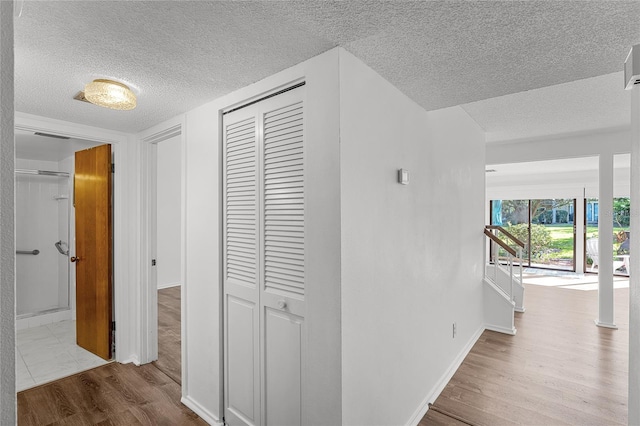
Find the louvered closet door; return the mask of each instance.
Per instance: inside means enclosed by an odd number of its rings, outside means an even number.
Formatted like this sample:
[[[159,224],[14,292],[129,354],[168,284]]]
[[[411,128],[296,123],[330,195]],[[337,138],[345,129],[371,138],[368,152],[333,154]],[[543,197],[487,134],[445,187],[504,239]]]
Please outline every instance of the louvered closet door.
[[[301,425],[301,390],[303,374],[305,290],[304,223],[304,163],[303,88],[298,88],[226,115],[224,121],[225,143],[225,345],[225,420],[232,425]]]
[[[224,164],[224,265],[225,373],[225,418],[230,425],[260,425],[260,404],[259,315],[260,311],[259,292],[259,231],[258,140],[257,118],[255,109],[245,109],[224,117],[224,142],[225,147]]]

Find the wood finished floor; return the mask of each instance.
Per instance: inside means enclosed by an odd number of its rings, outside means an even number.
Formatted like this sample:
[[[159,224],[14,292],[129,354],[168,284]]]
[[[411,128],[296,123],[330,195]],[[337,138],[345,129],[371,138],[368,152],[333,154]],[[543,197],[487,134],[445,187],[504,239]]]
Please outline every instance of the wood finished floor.
[[[114,362],[105,366],[99,367],[47,384],[18,393],[18,426],[43,425],[127,425],[207,425],[204,421],[180,402],[181,394],[180,386],[153,365],[147,364],[138,367],[132,364],[125,365]]]
[[[166,374],[179,384],[181,383],[181,291],[181,286],[158,290],[158,360],[154,362],[155,366]]]
[[[112,363],[34,388],[18,393],[18,424],[27,426],[38,425],[207,425],[196,414],[180,403],[181,394],[180,381],[181,377],[180,322],[180,286],[158,291],[158,314],[159,358],[156,362],[138,367],[131,364]]]
[[[525,314],[516,314],[517,336],[510,336],[490,331],[485,331],[434,404],[436,408],[453,414],[466,421],[458,421],[430,409],[418,425],[515,425],[627,425],[628,363],[628,288],[615,289],[615,317],[618,330],[596,327],[593,320],[597,317],[597,291],[572,290],[569,284],[563,288],[527,284],[525,292]]]
[[[617,330],[596,327],[592,321],[597,315],[597,291],[572,290],[567,288],[527,285],[525,304],[527,312],[516,316],[517,336],[509,336],[489,331],[484,332],[431,409],[420,422],[420,426],[461,425],[617,425],[627,423],[628,327],[628,289],[615,289]],[[114,363],[19,393],[18,398],[18,425],[136,425],[140,424],[201,425],[207,424],[180,403],[179,287],[159,291],[159,362],[138,367]],[[458,421],[435,410],[453,414],[466,421]],[[173,378],[166,371],[173,372]]]

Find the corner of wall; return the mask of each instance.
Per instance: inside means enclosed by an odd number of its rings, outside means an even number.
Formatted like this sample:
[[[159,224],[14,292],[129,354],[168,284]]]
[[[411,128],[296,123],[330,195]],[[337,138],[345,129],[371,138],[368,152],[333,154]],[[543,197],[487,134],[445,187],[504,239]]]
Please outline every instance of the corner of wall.
[[[440,394],[444,389],[463,362],[466,357],[485,330],[484,326],[480,326],[471,337],[453,360],[448,368],[437,381],[406,424],[406,426],[417,426],[429,409],[429,405],[434,403]]]
[[[340,192],[341,188],[340,129],[340,72],[339,65],[341,49],[335,48],[304,63],[305,89],[305,107],[306,111],[305,130],[307,137],[305,143],[305,259],[305,270],[309,271],[307,278],[307,315],[305,319],[309,336],[308,355],[309,371],[303,392],[304,424],[342,424],[342,353],[341,330],[342,319],[341,306],[341,205]]]
[[[470,346],[483,326],[482,286],[484,203],[484,139],[482,129],[459,107],[427,112],[389,82],[348,52],[340,51],[340,89],[341,237],[343,381],[343,421],[349,424],[398,423],[417,415],[416,407],[424,409],[423,401],[434,393],[445,376],[456,370],[458,359]],[[410,170],[409,185],[399,185],[396,172],[401,168]],[[458,324],[458,336],[454,339],[451,335],[451,322]],[[370,399],[385,400],[385,404],[371,407]]]
[[[16,424],[15,349],[15,252],[14,229],[14,99],[13,5],[13,1],[1,1],[0,6],[0,100],[0,175],[0,237],[2,242],[0,246],[0,424]]]
[[[199,416],[206,422],[210,425],[215,426],[225,426],[225,424],[219,417],[212,413],[204,406],[192,398],[188,396],[183,396],[180,402],[190,409]]]

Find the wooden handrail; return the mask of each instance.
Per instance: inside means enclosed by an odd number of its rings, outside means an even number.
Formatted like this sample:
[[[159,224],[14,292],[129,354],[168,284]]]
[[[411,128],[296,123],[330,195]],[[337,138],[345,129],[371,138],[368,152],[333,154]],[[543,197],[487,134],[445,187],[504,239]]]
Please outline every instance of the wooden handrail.
[[[513,256],[515,257],[517,255],[514,249],[510,247],[487,229],[485,227],[484,231],[484,234]]]
[[[520,240],[500,226],[494,225],[486,225],[487,230],[488,229],[496,229],[503,233],[509,238],[516,244],[523,248],[525,247],[525,243]]]

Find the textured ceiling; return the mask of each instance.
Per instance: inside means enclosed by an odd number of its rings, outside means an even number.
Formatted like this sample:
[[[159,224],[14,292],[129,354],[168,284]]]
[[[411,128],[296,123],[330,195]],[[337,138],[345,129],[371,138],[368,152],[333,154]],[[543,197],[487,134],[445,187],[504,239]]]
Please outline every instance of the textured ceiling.
[[[484,128],[487,143],[510,140],[624,127],[630,125],[630,93],[624,89],[622,72],[610,74],[503,96],[463,105],[464,109]]]
[[[151,1],[25,1],[21,17],[16,20],[16,107],[18,111],[129,132],[139,131],[335,47],[344,46],[427,110],[462,104],[618,72],[631,45],[640,42],[640,2],[507,1],[503,2],[375,1],[175,1],[171,2]],[[71,100],[87,81],[108,76],[130,84],[139,95],[138,107],[132,112],[111,111]]]

